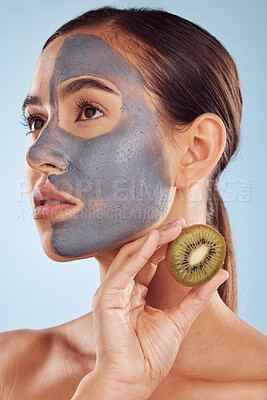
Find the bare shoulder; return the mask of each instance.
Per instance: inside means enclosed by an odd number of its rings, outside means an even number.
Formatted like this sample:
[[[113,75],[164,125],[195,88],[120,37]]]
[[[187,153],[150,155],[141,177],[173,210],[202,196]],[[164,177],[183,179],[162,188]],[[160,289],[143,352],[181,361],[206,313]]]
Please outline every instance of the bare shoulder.
[[[252,341],[251,339],[252,355],[255,357],[253,358],[258,360],[256,374],[256,378],[263,381],[263,385],[267,400],[267,345],[267,336],[256,330],[256,334],[251,337]]]
[[[235,332],[235,338],[232,343],[236,345],[233,349],[233,353],[237,354],[237,358],[236,362],[239,362],[240,368],[244,372],[243,376],[247,376],[247,381],[253,381],[257,382],[257,385],[261,386],[260,382],[262,382],[262,386],[266,391],[267,375],[267,337],[262,333],[250,325],[239,317],[239,324]]]
[[[41,330],[23,329],[15,330],[0,333],[0,352],[1,356],[0,371],[0,376],[1,398],[7,397],[7,392],[11,394],[15,379],[19,378],[22,374],[21,371],[25,371],[27,373],[29,365],[38,359],[39,362],[46,357],[52,344],[52,336],[47,332]]]
[[[40,330],[24,329],[11,331],[0,333],[0,352],[1,356],[0,371],[0,396],[1,400],[25,399],[54,400],[64,400],[72,397],[79,383],[83,377],[88,372],[88,366],[85,359],[79,355],[59,333],[57,329],[48,328]]]

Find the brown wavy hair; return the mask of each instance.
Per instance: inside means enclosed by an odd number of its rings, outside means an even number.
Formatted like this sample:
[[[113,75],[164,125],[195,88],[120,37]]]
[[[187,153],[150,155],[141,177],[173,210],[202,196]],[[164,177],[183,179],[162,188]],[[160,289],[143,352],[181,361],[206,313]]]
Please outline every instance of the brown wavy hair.
[[[238,148],[240,135],[240,127],[242,111],[242,98],[238,73],[234,60],[222,44],[214,36],[198,25],[188,20],[160,9],[142,8],[130,8],[120,9],[113,7],[107,6],[86,12],[64,24],[45,42],[42,51],[55,39],[59,36],[82,27],[103,27],[103,31],[110,28],[121,45],[120,34],[128,38],[128,49],[135,55],[139,65],[139,70],[144,78],[146,88],[156,95],[162,107],[158,110],[160,119],[171,126],[183,126],[191,123],[200,115],[207,112],[214,113],[221,118],[225,126],[226,132],[226,144],[224,150],[209,179],[206,223],[216,228],[226,238],[226,255],[223,267],[229,272],[229,279],[219,287],[218,292],[223,301],[233,312],[237,312],[237,286],[235,257],[230,225],[226,208],[217,187],[219,177]]]

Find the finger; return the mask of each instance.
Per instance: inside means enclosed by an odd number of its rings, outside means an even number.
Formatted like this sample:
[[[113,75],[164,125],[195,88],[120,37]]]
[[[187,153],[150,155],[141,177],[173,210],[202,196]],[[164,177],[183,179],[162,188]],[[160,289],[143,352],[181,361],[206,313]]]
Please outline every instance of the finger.
[[[116,270],[121,270],[123,265],[128,263],[131,257],[135,256],[135,254],[139,252],[141,247],[143,246],[149,235],[146,235],[141,238],[137,239],[137,240],[131,243],[134,244],[135,251],[132,255],[133,246],[129,252],[126,247],[125,252],[119,252],[109,267],[108,274],[113,274]],[[183,222],[178,218],[174,225],[168,226],[164,229],[156,230],[160,233],[160,237],[155,251],[157,250],[167,243],[175,239],[181,232],[183,226],[184,226]],[[142,241],[140,240],[138,239],[142,239]]]
[[[162,242],[167,241],[167,243],[163,244],[158,248],[150,259],[147,263],[137,274],[135,278],[135,281],[144,285],[148,287],[155,274],[157,267],[158,263],[164,259],[165,258],[168,245],[168,243],[177,237],[181,234],[181,230],[178,229],[176,234],[174,230],[172,233],[168,232],[166,237],[166,231],[165,234],[165,238],[162,239],[162,232],[160,232],[161,234],[161,239],[159,243],[162,241]],[[187,227],[191,225],[189,222],[185,222],[185,224],[182,223],[181,228],[184,227],[183,228]],[[170,234],[175,236],[171,238],[170,239]]]
[[[190,328],[192,324],[217,289],[229,276],[228,272],[224,269],[220,269],[211,280],[199,286],[196,286],[192,288],[179,305],[169,309],[164,310],[165,314],[173,321],[177,328],[178,334],[181,337],[177,339],[183,340]]]
[[[146,240],[139,251],[130,258],[126,263],[116,270],[111,273],[109,269],[105,280],[103,284],[111,289],[121,289],[126,287],[134,278],[140,269],[147,263],[150,258],[154,253],[158,245],[160,237],[160,233],[156,230],[152,230],[148,236]]]
[[[168,243],[162,246],[157,250],[155,252],[146,264],[137,274],[134,279],[137,282],[148,287],[155,274],[157,267],[158,263],[164,259],[165,258],[168,245]]]
[[[131,295],[129,303],[129,311],[131,311],[136,308],[138,307],[138,309],[141,305],[144,306],[145,304],[145,298],[147,294],[148,290],[149,289],[145,286],[139,283],[135,283],[135,284],[131,293]]]
[[[125,244],[119,251],[113,263],[112,264],[116,265],[120,265],[128,260],[131,256],[135,254],[145,242],[150,232],[148,232],[148,233],[135,240]],[[177,226],[181,226],[182,230],[184,228],[186,223],[183,217],[179,217],[175,219],[175,220],[168,224],[158,229],[157,229],[160,233],[161,235],[160,240],[158,244],[158,248],[159,247],[163,245],[167,242],[169,236],[168,233],[168,228],[172,224],[173,227]]]

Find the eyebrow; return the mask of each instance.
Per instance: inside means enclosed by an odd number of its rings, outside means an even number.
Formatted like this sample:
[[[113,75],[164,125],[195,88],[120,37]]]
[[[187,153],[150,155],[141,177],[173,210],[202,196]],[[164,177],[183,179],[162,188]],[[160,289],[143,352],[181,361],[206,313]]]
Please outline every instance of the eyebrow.
[[[42,105],[41,99],[37,96],[29,94],[28,94],[25,99],[22,106],[22,112],[25,117],[25,110],[28,105]]]
[[[83,79],[78,79],[71,82],[59,89],[59,98],[63,100],[73,94],[84,88],[95,88],[119,96],[119,94],[109,87],[104,84],[100,81],[94,78],[81,78]],[[38,105],[42,106],[42,102],[40,98],[36,95],[32,95],[29,93],[26,97],[23,103],[22,108],[22,112],[25,116],[25,110],[28,105]]]

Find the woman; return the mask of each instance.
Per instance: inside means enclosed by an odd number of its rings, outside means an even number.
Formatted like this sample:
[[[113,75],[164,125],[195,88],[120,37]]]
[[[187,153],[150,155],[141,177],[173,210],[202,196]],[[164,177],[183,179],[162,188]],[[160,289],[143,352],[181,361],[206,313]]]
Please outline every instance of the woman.
[[[228,217],[216,186],[219,177],[238,147],[242,102],[237,69],[231,56],[211,34],[189,21],[163,11],[143,9],[122,10],[105,7],[84,14],[65,24],[48,39],[36,65],[30,90],[23,105],[31,140],[25,163],[25,178],[35,220],[45,253],[53,260],[64,261],[93,257],[99,261],[101,283],[93,298],[92,312],[62,325],[38,331],[26,330],[1,333],[1,387],[3,399],[178,399],[266,399],[267,395],[266,337],[237,317],[237,292],[234,254]],[[168,243],[176,238],[189,223],[206,223],[218,229],[226,239],[227,249],[224,267],[208,282],[192,289],[181,285],[167,273],[164,259]]]

